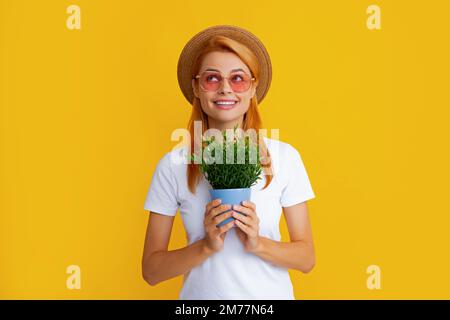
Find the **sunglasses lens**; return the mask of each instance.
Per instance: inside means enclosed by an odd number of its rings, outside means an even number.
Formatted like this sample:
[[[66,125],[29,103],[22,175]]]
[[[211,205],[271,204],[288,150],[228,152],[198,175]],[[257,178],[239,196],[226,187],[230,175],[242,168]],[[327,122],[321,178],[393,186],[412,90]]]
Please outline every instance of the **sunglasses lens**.
[[[206,90],[211,91],[215,91],[220,87],[222,80],[222,76],[218,73],[208,73],[208,72],[201,75],[200,82],[201,86]]]
[[[244,74],[235,74],[230,76],[230,80],[231,88],[236,92],[242,92],[247,91],[250,85],[250,78],[248,75]]]
[[[221,87],[223,79],[221,73],[206,72],[201,75],[200,80],[200,84],[204,90],[211,91],[217,91]],[[247,74],[243,74],[239,73],[240,74],[234,74],[230,75],[229,79],[229,83],[231,88],[234,92],[243,92],[249,89],[251,80]]]

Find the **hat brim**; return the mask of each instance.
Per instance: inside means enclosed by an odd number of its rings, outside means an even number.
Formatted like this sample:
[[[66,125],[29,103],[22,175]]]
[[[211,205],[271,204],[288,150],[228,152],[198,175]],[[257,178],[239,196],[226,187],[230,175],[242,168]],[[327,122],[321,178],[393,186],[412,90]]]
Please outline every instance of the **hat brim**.
[[[184,47],[179,57],[177,68],[178,83],[184,96],[191,105],[194,99],[194,95],[192,85],[192,76],[194,61],[197,57],[199,52],[204,48],[211,37],[217,35],[221,35],[226,36],[247,46],[257,57],[260,67],[260,75],[256,92],[258,103],[261,103],[266,95],[271,83],[272,73],[271,61],[268,52],[260,40],[252,33],[242,28],[231,25],[218,25],[207,28],[193,36]]]

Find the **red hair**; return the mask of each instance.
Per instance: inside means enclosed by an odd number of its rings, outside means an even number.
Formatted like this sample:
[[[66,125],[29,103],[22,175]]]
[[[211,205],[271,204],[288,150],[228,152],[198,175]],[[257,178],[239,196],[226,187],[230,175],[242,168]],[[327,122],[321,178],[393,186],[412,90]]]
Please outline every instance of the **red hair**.
[[[237,55],[249,68],[253,76],[256,78],[255,83],[257,85],[260,73],[260,69],[257,58],[251,50],[239,42],[224,36],[214,36],[209,41],[207,45],[199,54],[195,61],[191,78],[198,73],[203,58],[207,53],[215,51],[222,51],[231,52]],[[249,129],[254,129],[258,137],[261,153],[265,161],[261,164],[266,177],[266,183],[263,190],[269,185],[272,179],[273,173],[270,154],[263,139],[259,134],[259,131],[262,127],[262,121],[257,107],[258,105],[256,93],[251,99],[248,111],[244,114],[243,123],[243,128],[244,132]],[[209,129],[208,118],[207,114],[202,110],[200,100],[194,95],[192,103],[192,112],[188,124],[188,129],[190,133],[190,153],[194,148],[195,143],[194,138],[194,125],[195,121],[202,121],[202,135]],[[189,190],[194,194],[201,174],[198,164],[192,162],[187,165],[187,178]]]

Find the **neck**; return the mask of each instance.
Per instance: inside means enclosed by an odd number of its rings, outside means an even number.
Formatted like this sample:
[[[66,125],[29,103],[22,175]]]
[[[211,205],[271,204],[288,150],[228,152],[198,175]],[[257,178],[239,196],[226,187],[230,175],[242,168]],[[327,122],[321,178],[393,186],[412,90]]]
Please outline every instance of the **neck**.
[[[237,128],[243,128],[243,116],[241,116],[241,117],[235,120],[227,122],[224,122],[218,121],[212,118],[208,118],[208,119],[209,128],[213,128],[223,131],[221,130],[228,129],[234,129],[234,128],[237,124]]]

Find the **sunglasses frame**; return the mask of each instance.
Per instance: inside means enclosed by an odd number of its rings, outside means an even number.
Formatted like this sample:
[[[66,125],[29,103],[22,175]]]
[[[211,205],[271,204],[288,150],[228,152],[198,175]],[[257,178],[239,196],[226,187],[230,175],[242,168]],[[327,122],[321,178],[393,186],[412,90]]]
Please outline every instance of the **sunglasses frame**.
[[[222,78],[222,83],[225,78],[227,80],[230,87],[231,89],[232,87],[232,86],[229,79],[229,76],[225,77],[221,72],[213,71],[204,71],[200,74],[199,74],[192,78],[195,80],[199,79],[204,73],[219,73]],[[239,92],[233,90],[233,92],[241,93],[246,92],[251,88],[252,81],[256,80],[255,79],[255,77],[253,77],[247,73],[245,72],[240,72],[250,77],[250,84],[248,88],[246,90]],[[204,88],[200,82],[199,83],[200,87],[205,91],[210,92],[214,92],[214,90],[208,90]],[[216,90],[215,91],[219,90],[222,86],[223,84],[218,86],[220,87]],[[237,73],[238,75],[240,74],[238,73]]]

